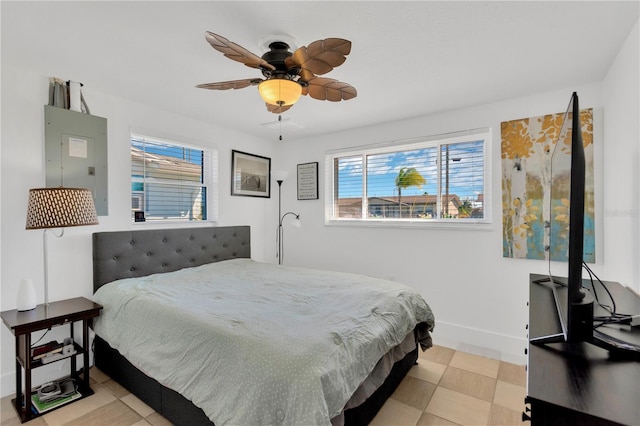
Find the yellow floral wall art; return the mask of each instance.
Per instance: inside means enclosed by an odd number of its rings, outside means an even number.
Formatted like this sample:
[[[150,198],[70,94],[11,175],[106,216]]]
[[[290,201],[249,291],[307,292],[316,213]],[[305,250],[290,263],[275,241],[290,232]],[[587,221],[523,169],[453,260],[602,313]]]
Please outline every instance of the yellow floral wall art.
[[[535,117],[501,122],[503,257],[566,261],[568,240],[568,223],[570,154],[571,132],[570,126],[563,127],[565,112]],[[584,261],[595,262],[593,158],[593,113],[591,108],[580,111],[586,166],[585,186]],[[567,120],[571,121],[571,113],[566,113]]]

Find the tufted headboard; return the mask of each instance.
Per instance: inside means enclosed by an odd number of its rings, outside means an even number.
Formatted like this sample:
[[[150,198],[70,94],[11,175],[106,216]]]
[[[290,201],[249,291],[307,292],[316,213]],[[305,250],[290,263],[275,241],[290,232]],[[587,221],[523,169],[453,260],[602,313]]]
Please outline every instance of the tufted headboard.
[[[228,227],[209,227],[100,232],[93,234],[93,282],[94,292],[103,285],[115,280],[173,271],[187,267],[192,267],[234,258],[251,258],[250,226],[230,226]]]

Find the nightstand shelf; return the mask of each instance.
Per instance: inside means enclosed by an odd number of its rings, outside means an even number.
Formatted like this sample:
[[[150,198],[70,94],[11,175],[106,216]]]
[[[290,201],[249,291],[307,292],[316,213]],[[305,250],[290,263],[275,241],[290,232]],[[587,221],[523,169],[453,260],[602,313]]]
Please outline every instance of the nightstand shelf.
[[[61,353],[53,360],[49,361],[50,362],[45,362],[41,359],[31,360],[31,370],[47,365],[79,355],[83,353],[84,348],[76,343],[74,343],[74,353],[66,355]],[[22,367],[25,368],[24,364],[21,363]]]
[[[11,330],[15,337],[16,347],[16,398],[12,401],[22,423],[40,415],[33,409],[31,400],[32,392],[31,374],[33,369],[69,359],[71,364],[71,377],[75,379],[83,398],[94,393],[89,386],[89,325],[91,320],[100,315],[101,305],[81,297],[53,302],[47,306],[39,305],[33,310],[21,312],[15,310],[5,311],[0,314],[4,324]],[[46,364],[39,360],[31,360],[31,333],[62,325],[69,324],[69,337],[74,338],[73,323],[82,321],[83,334],[81,346],[74,342],[75,353],[67,355]],[[83,365],[82,374],[78,373],[76,362],[77,356],[83,356]],[[24,370],[24,390],[22,382],[22,370]]]

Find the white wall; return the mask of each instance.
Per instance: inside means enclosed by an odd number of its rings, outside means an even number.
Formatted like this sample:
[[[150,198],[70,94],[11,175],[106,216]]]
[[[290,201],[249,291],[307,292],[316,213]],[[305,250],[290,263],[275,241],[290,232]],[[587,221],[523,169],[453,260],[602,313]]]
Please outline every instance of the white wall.
[[[101,231],[159,227],[151,224],[130,224],[130,154],[129,137],[131,130],[152,136],[216,148],[219,155],[219,225],[250,225],[252,233],[252,255],[254,259],[274,261],[265,254],[271,249],[276,228],[270,225],[277,220],[262,213],[277,210],[277,198],[230,197],[231,150],[236,149],[270,157],[274,142],[237,133],[208,124],[101,93],[95,88],[85,86],[83,92],[93,114],[108,119],[109,215],[99,217],[100,226],[66,228],[63,238],[48,237],[49,265],[49,300],[92,295],[91,233]],[[1,310],[14,309],[19,282],[23,278],[32,278],[39,292],[39,303],[43,302],[43,274],[42,231],[26,231],[25,224],[28,189],[45,185],[44,164],[44,106],[48,100],[48,76],[24,69],[17,69],[2,63],[2,145],[1,192],[2,196],[1,225]],[[1,326],[1,358],[2,396],[14,392],[14,339],[9,330]],[[61,375],[57,369],[37,369],[36,381],[55,378]]]
[[[605,114],[605,128],[604,157],[606,173],[604,179],[605,190],[603,194],[604,212],[605,277],[622,282],[640,293],[640,110],[640,61],[638,52],[640,52],[640,24],[636,24],[620,51],[603,82],[603,96],[606,107]]]

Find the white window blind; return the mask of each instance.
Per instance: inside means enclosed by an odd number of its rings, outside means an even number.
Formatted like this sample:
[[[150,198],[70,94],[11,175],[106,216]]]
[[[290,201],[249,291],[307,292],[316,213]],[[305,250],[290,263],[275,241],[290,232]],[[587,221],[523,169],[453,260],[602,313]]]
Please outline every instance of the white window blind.
[[[332,170],[327,170],[327,187],[332,190],[327,197],[327,222],[361,221],[394,223],[448,221],[463,223],[489,221],[488,209],[485,202],[489,195],[487,155],[489,132],[485,130],[464,133],[447,137],[434,137],[386,146],[370,146],[361,149],[327,154],[327,165],[331,165]]]
[[[215,206],[211,206],[216,198],[214,182],[217,175],[217,153],[213,150],[136,135],[131,136],[131,208],[133,221],[141,221],[140,217],[136,218],[136,212],[144,212],[144,221],[198,221],[215,220],[210,213],[216,211]]]

